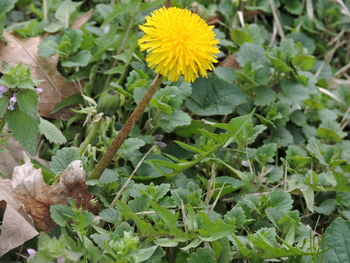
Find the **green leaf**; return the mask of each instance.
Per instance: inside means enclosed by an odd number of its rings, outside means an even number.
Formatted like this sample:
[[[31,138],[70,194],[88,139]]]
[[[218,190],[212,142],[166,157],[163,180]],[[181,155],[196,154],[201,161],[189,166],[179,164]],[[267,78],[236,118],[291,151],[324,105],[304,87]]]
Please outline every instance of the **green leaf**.
[[[83,36],[82,38],[83,33],[79,30],[74,29],[70,29],[66,31],[65,32],[60,41],[59,48],[60,54],[64,54],[69,55],[74,53],[77,52],[80,47],[83,40]]]
[[[294,140],[293,136],[289,130],[284,127],[278,127],[278,128],[273,130],[271,136],[266,140],[264,140],[264,143],[275,143],[280,147],[288,146],[288,145],[293,143],[294,141]]]
[[[293,201],[290,194],[282,191],[274,191],[270,193],[269,198],[267,205],[269,207],[274,207],[278,208],[281,213],[283,213],[287,212],[292,209],[292,207]]]
[[[324,139],[330,142],[332,142],[336,143],[341,142],[341,140],[348,134],[345,132],[343,132],[339,124],[340,123],[338,123],[334,121],[324,121],[317,130],[317,135],[322,139]]]
[[[228,211],[224,217],[224,220],[226,223],[233,224],[237,230],[243,227],[246,221],[246,216],[244,210],[240,207],[234,207],[229,211]]]
[[[292,57],[292,63],[297,67],[304,71],[307,71],[312,69],[315,61],[315,57],[304,55],[300,55]]]
[[[315,49],[315,43],[314,39],[310,37],[306,34],[302,32],[293,32],[289,34],[288,33],[287,37],[293,39],[295,43],[300,43],[305,47],[307,48],[310,54],[312,54]]]
[[[65,99],[56,105],[52,111],[51,114],[54,114],[62,110],[67,107],[79,104],[83,104],[84,102],[84,100],[81,94],[79,93],[75,93],[77,94],[74,94]]]
[[[52,158],[52,160],[50,164],[52,172],[59,173],[64,171],[72,161],[81,159],[76,148],[72,147],[64,147],[56,152],[56,153]]]
[[[90,61],[90,60],[92,57],[90,51],[84,50],[80,51],[78,53],[71,57],[69,61],[66,61],[62,62],[62,66],[67,67],[80,67],[87,66]]]
[[[328,216],[332,214],[336,208],[337,207],[337,203],[335,199],[326,199],[326,200],[322,202],[319,206],[314,206],[314,208],[317,213],[322,214]]]
[[[103,209],[99,214],[100,217],[105,221],[110,223],[117,224],[118,222],[118,214],[119,216],[118,210],[117,210],[113,208],[105,208],[107,209]]]
[[[237,54],[237,60],[242,67],[246,65],[251,63],[262,64],[267,60],[265,56],[265,50],[259,45],[254,44],[250,43],[246,43],[244,44],[243,44],[240,50]]]
[[[37,138],[39,133],[39,120],[32,118],[26,114],[18,110],[14,110],[7,113],[6,118],[7,124],[13,135],[15,139],[19,141],[26,150],[32,155],[34,155],[36,151],[37,142]]]
[[[240,28],[235,28],[231,30],[230,35],[231,39],[233,42],[235,44],[239,46],[240,46],[245,43],[248,42],[252,43],[254,41],[252,37],[247,33],[246,33],[244,29]]]
[[[269,143],[271,144],[266,144],[258,148],[256,152],[256,157],[259,162],[263,165],[270,163],[274,161],[274,159],[273,159],[276,153],[277,149],[277,144],[273,143]]]
[[[140,249],[136,250],[132,255],[135,259],[135,263],[143,262],[149,259],[154,253],[158,246],[152,246],[152,247]]]
[[[40,56],[45,57],[49,57],[55,55],[58,51],[58,45],[59,37],[57,36],[49,36],[40,41],[39,47],[38,48],[38,52]]]
[[[6,13],[13,9],[14,8],[17,1],[18,0],[1,0],[0,3],[0,13]]]
[[[82,4],[82,2],[73,2],[70,0],[64,0],[59,6],[56,11],[55,14],[55,18],[57,19],[63,23],[65,27],[69,27],[70,21],[70,17],[76,10],[78,6]]]
[[[194,113],[201,116],[224,115],[229,114],[233,112],[237,106],[245,102],[246,98],[245,97],[237,86],[229,83],[223,80],[218,79],[211,77],[207,79],[201,78],[196,80],[193,84],[192,94],[190,98],[186,101],[186,106]]]
[[[234,70],[232,68],[228,67],[215,67],[213,71],[214,71],[215,75],[220,79],[222,79],[230,83],[235,80],[236,76]]]
[[[336,218],[333,222],[327,229],[322,243],[322,248],[328,251],[319,256],[319,262],[330,263],[339,263],[350,262],[350,222],[345,220],[341,218]]]
[[[45,136],[46,139],[50,141],[50,143],[61,144],[63,144],[67,142],[67,140],[63,134],[55,125],[48,121],[42,118],[40,118],[40,122],[39,129],[40,133]]]
[[[289,12],[294,15],[301,15],[304,8],[302,1],[285,1],[285,5],[282,6]]]
[[[125,203],[119,201],[118,204],[118,209],[121,214],[128,220],[131,219],[134,221],[138,228],[138,231],[144,235],[155,235],[159,234],[150,223],[144,221],[139,218]]]
[[[176,128],[182,126],[189,125],[191,122],[191,118],[189,114],[180,110],[176,111],[171,115],[168,115],[162,114],[158,120],[157,121],[158,124],[164,131],[169,132],[173,131]]]
[[[178,214],[174,214],[172,213],[167,209],[158,205],[157,203],[152,201],[151,204],[152,208],[156,211],[157,214],[168,228],[170,232],[178,236],[186,236],[186,235],[181,229],[177,227],[178,217],[179,216]]]
[[[254,102],[255,105],[258,106],[264,106],[269,104],[275,101],[276,97],[276,93],[271,89],[267,87],[261,86],[257,88],[255,92],[256,92],[256,96]]]
[[[26,114],[27,114],[34,119],[38,118],[37,106],[38,102],[38,97],[37,93],[33,90],[25,89],[27,90],[20,90],[20,91],[16,93],[17,102],[20,110],[21,111]]]
[[[53,219],[55,223],[62,227],[66,226],[71,219],[74,218],[75,214],[71,207],[61,204],[58,204],[50,206],[50,215],[52,219]]]
[[[215,255],[213,251],[210,247],[207,247],[203,248],[198,248],[194,254],[193,252],[187,260],[187,263],[217,263],[216,258],[215,260]]]
[[[0,119],[3,118],[5,113],[6,113],[9,102],[9,99],[6,97],[2,97],[4,98],[0,98]]]

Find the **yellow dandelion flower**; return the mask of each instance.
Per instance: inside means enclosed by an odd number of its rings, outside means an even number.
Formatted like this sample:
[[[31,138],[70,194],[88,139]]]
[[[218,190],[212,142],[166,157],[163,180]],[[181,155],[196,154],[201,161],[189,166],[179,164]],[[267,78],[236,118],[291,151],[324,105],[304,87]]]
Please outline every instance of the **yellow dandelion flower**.
[[[213,26],[208,26],[206,22],[199,16],[188,10],[174,7],[168,8],[163,7],[152,12],[151,16],[146,17],[146,22],[139,28],[146,34],[138,40],[141,51],[147,50],[148,54],[146,60],[150,67],[154,68],[156,72],[168,77],[172,81],[177,81],[183,75],[186,82],[192,82],[200,76],[207,77],[207,70],[211,70],[214,68],[213,63],[217,63],[216,54],[220,52],[216,45],[220,42],[215,37],[213,30]]]

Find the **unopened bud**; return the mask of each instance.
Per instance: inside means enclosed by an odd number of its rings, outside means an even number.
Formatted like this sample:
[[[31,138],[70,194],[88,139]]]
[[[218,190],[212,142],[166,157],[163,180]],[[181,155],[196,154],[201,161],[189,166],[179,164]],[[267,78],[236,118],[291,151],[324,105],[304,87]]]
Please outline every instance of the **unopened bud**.
[[[97,104],[97,111],[100,112],[104,113],[107,116],[113,116],[119,107],[120,103],[120,101],[119,94],[114,90],[110,90],[103,92],[100,97]]]

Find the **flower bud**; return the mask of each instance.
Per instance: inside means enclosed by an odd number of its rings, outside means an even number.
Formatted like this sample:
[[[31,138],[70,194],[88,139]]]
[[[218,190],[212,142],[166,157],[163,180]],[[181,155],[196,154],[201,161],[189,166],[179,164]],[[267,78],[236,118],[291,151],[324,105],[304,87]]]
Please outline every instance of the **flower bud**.
[[[114,90],[109,90],[103,92],[100,97],[97,104],[97,111],[100,112],[104,113],[104,115],[109,116],[111,116],[110,117],[114,115],[120,105],[120,101],[119,94]]]

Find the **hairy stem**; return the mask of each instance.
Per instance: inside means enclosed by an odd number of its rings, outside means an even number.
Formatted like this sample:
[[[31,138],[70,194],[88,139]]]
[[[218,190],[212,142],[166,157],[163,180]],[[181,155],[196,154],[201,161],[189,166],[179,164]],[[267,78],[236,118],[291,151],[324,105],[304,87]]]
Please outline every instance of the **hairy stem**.
[[[114,140],[100,160],[97,164],[91,175],[91,179],[98,179],[102,174],[109,164],[120,147],[124,141],[128,136],[133,126],[143,113],[145,108],[160,85],[163,79],[163,75],[157,74],[155,78],[143,97],[134,110]]]

